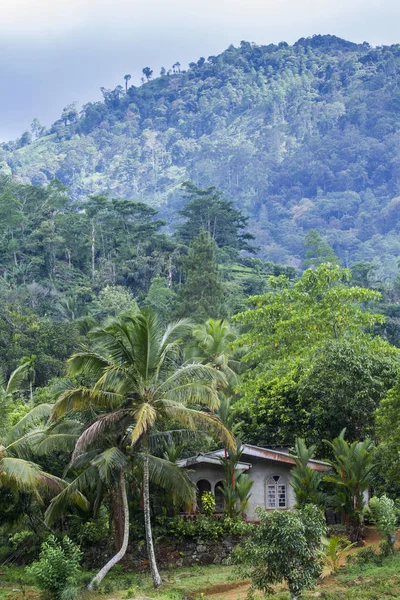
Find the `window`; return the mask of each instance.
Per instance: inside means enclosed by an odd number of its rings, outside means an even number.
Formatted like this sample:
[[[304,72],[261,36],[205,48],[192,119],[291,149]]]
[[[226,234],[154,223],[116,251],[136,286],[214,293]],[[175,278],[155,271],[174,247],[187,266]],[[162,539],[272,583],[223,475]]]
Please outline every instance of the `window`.
[[[286,508],[286,485],[285,481],[280,475],[275,475],[268,478],[266,485],[266,507],[269,509],[281,509]]]

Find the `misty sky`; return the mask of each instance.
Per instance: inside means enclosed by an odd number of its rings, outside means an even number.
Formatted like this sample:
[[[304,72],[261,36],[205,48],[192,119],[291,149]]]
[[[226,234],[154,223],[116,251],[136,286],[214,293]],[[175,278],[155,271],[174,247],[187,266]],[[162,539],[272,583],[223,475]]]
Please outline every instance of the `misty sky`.
[[[144,0],[0,0],[0,140],[13,139],[29,128],[33,118],[38,117],[44,125],[49,125],[58,118],[64,106],[76,100],[80,105],[100,98],[100,86],[111,88],[123,83],[123,74],[132,73],[132,83],[138,83],[143,66],[150,66],[157,74],[162,65],[167,69],[178,60],[184,68],[189,62],[221,52],[232,43],[236,45],[242,40],[265,44],[284,40],[290,43],[316,33],[330,33],[357,42],[367,41],[374,45],[399,43],[400,0]]]

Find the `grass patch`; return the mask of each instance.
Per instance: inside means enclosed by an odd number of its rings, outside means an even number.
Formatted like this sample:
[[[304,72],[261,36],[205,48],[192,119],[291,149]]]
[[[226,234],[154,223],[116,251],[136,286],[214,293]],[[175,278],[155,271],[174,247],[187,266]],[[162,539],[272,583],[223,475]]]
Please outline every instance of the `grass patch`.
[[[128,600],[145,597],[160,600],[181,600],[186,597],[207,599],[210,595],[213,600],[244,600],[246,596],[245,582],[237,579],[232,566],[213,565],[205,567],[192,567],[162,571],[163,585],[160,590],[153,590],[150,573],[130,573],[122,566],[118,566],[104,581],[98,592],[83,592],[81,600],[108,600],[115,599]],[[398,553],[393,557],[385,558],[381,566],[371,563],[363,565],[350,565],[341,569],[337,575],[323,579],[315,589],[302,595],[304,600],[311,600],[317,597],[326,600],[400,600],[400,554]],[[0,590],[0,600],[39,600],[39,594],[25,573],[23,567],[0,568],[1,585]],[[282,591],[274,595],[271,600],[289,600],[289,593]],[[82,586],[89,581],[92,573],[86,572],[82,578]]]

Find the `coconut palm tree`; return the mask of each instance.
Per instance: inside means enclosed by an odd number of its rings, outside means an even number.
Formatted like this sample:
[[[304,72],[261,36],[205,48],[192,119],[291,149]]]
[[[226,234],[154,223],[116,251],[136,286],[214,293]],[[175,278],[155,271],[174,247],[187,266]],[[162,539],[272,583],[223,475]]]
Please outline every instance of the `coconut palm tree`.
[[[205,324],[197,325],[193,327],[193,335],[194,341],[187,349],[185,355],[188,359],[195,359],[205,364],[211,364],[225,375],[230,387],[233,387],[237,382],[237,374],[240,369],[240,361],[236,360],[237,351],[234,344],[237,338],[237,331],[225,320],[218,320],[210,318]]]
[[[128,82],[131,78],[131,75],[130,74],[126,74],[125,76],[124,74],[125,86],[125,90],[127,94],[128,86]]]
[[[70,437],[75,436],[75,448],[68,469],[80,472],[51,502],[46,512],[46,523],[50,525],[55,519],[63,514],[69,505],[78,504],[80,508],[89,510],[91,505],[95,516],[108,491],[112,491],[112,500],[113,512],[119,522],[114,523],[117,551],[91,581],[88,588],[92,589],[99,584],[115,564],[121,560],[126,552],[129,539],[129,515],[126,480],[129,466],[143,470],[143,465],[146,459],[148,463],[148,476],[150,481],[170,492],[174,503],[194,505],[196,491],[186,472],[169,461],[150,454],[146,456],[129,446],[131,430],[128,422],[120,419],[108,419],[109,414],[103,413],[85,427],[80,423],[81,435],[76,437],[76,422],[69,420]],[[62,422],[39,443],[39,452],[47,452],[65,446],[65,433],[59,429],[67,422]],[[153,436],[158,441],[162,434],[157,433],[148,437],[153,447]],[[90,436],[85,435],[87,428],[93,429]],[[86,497],[91,497],[91,503],[87,502]]]
[[[191,324],[184,320],[171,324],[163,330],[156,315],[149,311],[142,311],[137,314],[111,320],[106,326],[92,330],[93,348],[73,355],[69,361],[69,370],[72,375],[83,374],[92,378],[95,382],[92,388],[71,389],[61,394],[54,407],[53,414],[54,419],[75,411],[91,409],[104,412],[81,436],[75,447],[74,456],[79,456],[99,436],[106,433],[109,428],[118,423],[120,431],[129,431],[131,447],[140,449],[140,459],[143,470],[143,489],[144,511],[147,547],[154,586],[162,585],[156,562],[151,527],[149,482],[153,461],[150,450],[150,437],[157,427],[161,429],[172,422],[194,430],[201,428],[216,433],[229,446],[233,445],[233,437],[213,412],[219,407],[217,388],[228,385],[224,374],[212,366],[192,360],[181,363],[183,344],[182,339],[190,330]],[[162,458],[156,463],[166,468]]]
[[[50,493],[58,494],[66,484],[60,479],[43,471],[39,464],[33,461],[33,453],[32,448],[43,435],[42,424],[50,417],[51,405],[43,404],[34,408],[3,436],[0,442],[0,487],[7,487],[15,492],[23,491],[33,495],[39,504],[43,504],[42,495]]]

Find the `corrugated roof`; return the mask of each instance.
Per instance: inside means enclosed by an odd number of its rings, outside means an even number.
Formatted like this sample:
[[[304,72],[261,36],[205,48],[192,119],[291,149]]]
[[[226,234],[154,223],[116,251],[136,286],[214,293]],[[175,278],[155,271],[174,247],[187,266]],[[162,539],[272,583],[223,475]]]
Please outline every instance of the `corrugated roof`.
[[[295,461],[289,454],[282,451],[247,444],[243,444],[242,447],[242,456],[251,456],[255,458],[259,458],[288,464],[295,465]],[[223,449],[218,449],[218,450],[188,458],[177,462],[178,466],[185,467],[201,463],[220,464],[218,457],[224,456],[225,450]],[[328,463],[312,459],[308,463],[313,470],[324,471],[329,469],[332,467]],[[243,462],[238,463],[238,469],[242,469],[246,470],[251,467],[251,463]]]

